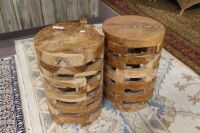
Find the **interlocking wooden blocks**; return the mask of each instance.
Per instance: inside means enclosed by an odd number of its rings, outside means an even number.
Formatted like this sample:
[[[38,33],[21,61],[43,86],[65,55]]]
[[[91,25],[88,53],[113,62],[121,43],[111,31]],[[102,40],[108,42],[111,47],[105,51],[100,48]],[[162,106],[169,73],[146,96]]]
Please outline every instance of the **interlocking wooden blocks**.
[[[83,126],[87,125],[91,123],[97,119],[101,111],[103,90],[103,63],[104,41],[104,37],[97,32],[91,25],[80,23],[61,23],[45,28],[39,32],[36,36],[34,40],[35,51],[36,51],[39,67],[43,75],[43,81],[47,100],[50,112],[54,121],[59,124],[70,123],[77,123]]]
[[[109,19],[104,22],[103,27],[103,31],[105,34],[106,55],[105,56],[106,63],[105,68],[105,93],[107,97],[113,104],[117,108],[122,111],[132,111],[139,110],[145,107],[147,100],[152,97],[155,83],[157,70],[159,66],[159,62],[161,50],[163,46],[163,41],[165,33],[165,29],[162,24],[152,19],[144,17],[138,16],[118,16]]]

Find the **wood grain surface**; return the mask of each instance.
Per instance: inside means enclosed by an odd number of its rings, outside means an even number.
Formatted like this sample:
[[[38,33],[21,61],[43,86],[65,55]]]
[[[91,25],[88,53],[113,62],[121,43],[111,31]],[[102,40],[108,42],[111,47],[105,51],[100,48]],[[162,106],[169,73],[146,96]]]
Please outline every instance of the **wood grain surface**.
[[[43,77],[43,82],[50,112],[53,119],[57,124],[72,123],[77,123],[81,125],[81,126],[85,126],[91,123],[97,119],[101,110],[102,103],[103,89],[103,69],[104,41],[104,37],[100,34],[90,25],[86,24],[86,21],[82,21],[79,23],[61,23],[51,26],[47,27],[42,30],[35,36],[34,41],[35,50],[37,55],[38,66],[42,73]]]
[[[96,31],[89,25],[84,25],[77,23],[59,23],[61,24],[56,24],[55,26],[59,26],[63,28],[65,28],[61,30],[52,28],[54,27],[50,26],[39,32],[36,36],[34,42],[36,50],[41,61],[45,62],[47,64],[55,66],[63,67],[67,67],[80,66],[85,64],[95,59],[100,55],[101,55],[104,48],[104,37],[101,35]]]
[[[162,43],[165,33],[165,29],[163,25],[157,21],[154,20],[150,18],[138,16],[118,16],[114,17],[105,21],[103,25],[103,30],[108,40],[115,40],[117,43],[127,47],[145,47],[156,46],[160,43]]]
[[[106,20],[103,26],[103,30],[105,34],[106,42],[106,50],[105,59],[106,63],[105,68],[105,87],[104,85],[105,94],[111,101],[116,108],[122,111],[134,111],[139,110],[145,107],[148,100],[152,97],[155,83],[156,75],[159,65],[160,55],[163,45],[163,40],[165,32],[164,26],[158,22],[149,18],[138,16],[118,16]]]

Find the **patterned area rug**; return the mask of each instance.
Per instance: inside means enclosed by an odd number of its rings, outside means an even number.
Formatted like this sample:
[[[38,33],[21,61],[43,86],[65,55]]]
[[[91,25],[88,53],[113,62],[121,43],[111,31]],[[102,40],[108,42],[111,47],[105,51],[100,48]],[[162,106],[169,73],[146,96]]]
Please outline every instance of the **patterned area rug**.
[[[157,0],[157,2],[151,2],[148,0],[101,0],[103,1],[108,5],[121,14],[125,14],[138,15],[148,16],[157,20],[164,24],[167,28],[167,30],[165,40],[165,49],[167,50],[180,60],[186,64],[195,71],[199,74],[200,74],[200,6],[198,5],[192,7],[194,8],[187,9],[183,15],[184,16],[179,16],[179,13],[180,9],[178,3],[174,0]]]
[[[0,60],[0,132],[3,133],[23,133],[25,132],[24,125],[23,114],[22,109],[20,96],[17,78],[16,66],[14,57],[12,56],[13,57],[9,57],[1,59]]]
[[[29,39],[21,40],[16,41],[16,50],[19,61],[18,63],[21,74],[21,80],[23,80],[23,85],[25,89],[25,94],[23,98],[27,100],[27,111],[29,114],[29,121],[27,125],[31,132],[36,133],[154,133],[190,133],[199,133],[200,131],[200,77],[189,68],[182,63],[165,50],[163,50],[159,69],[157,77],[157,82],[155,87],[154,98],[150,100],[147,107],[141,111],[137,112],[126,113],[120,112],[113,108],[110,102],[104,98],[102,111],[100,117],[92,124],[81,129],[79,125],[70,124],[66,124],[62,126],[56,125],[51,119],[47,105],[42,82],[35,55],[33,44],[33,38]],[[98,29],[101,30],[101,25],[98,25]]]

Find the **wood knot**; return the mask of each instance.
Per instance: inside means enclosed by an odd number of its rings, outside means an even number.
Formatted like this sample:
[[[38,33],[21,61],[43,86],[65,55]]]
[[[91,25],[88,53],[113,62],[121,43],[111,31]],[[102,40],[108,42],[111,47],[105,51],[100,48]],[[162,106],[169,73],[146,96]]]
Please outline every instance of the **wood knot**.
[[[56,64],[62,67],[68,67],[69,66],[66,60],[60,57],[59,56],[56,60]]]

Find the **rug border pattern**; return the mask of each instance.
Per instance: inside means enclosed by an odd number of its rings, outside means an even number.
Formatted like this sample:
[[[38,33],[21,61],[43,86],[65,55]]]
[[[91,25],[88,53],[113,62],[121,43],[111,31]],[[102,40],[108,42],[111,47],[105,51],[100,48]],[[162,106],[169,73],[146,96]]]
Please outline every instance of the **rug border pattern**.
[[[10,69],[10,75],[9,75],[11,79],[11,83],[10,83],[12,91],[12,96],[14,108],[14,112],[13,113],[15,117],[15,129],[16,133],[24,133],[26,132],[25,129],[24,117],[22,109],[21,100],[21,96],[20,96],[18,80],[17,75],[16,64],[14,56],[7,56],[9,57],[1,58],[0,61],[7,60],[9,61]],[[2,132],[4,133],[4,131]]]

